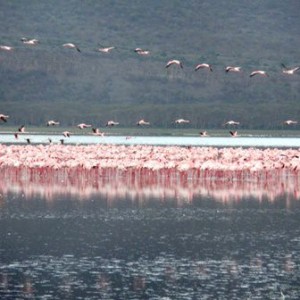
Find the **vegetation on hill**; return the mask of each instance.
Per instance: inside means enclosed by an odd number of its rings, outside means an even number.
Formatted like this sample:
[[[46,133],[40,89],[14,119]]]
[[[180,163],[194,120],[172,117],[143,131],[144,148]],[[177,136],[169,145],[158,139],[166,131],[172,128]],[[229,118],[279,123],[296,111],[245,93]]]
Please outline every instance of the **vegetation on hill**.
[[[164,0],[142,1],[74,1],[2,1],[0,13],[0,45],[14,46],[14,51],[0,51],[0,112],[11,115],[10,124],[44,125],[47,119],[59,119],[63,125],[72,125],[81,122],[104,124],[109,119],[117,119],[125,127],[133,125],[138,119],[145,118],[157,127],[171,127],[175,118],[183,117],[191,120],[190,126],[198,128],[218,128],[226,119],[238,119],[244,128],[258,128],[271,129],[279,127],[284,119],[298,119],[300,112],[300,74],[286,75],[282,73],[281,62],[291,67],[300,64],[299,49],[300,43],[299,36],[300,20],[298,14],[300,7],[299,1],[284,2],[277,0],[230,1],[222,0],[216,2],[207,0],[171,1]],[[40,44],[34,46],[24,45],[20,40],[23,36],[40,39]],[[165,65],[169,59],[180,59],[184,65],[183,69],[172,66],[166,70]],[[269,77],[249,77],[250,71],[261,69],[268,71]],[[194,71],[195,66],[203,61],[212,65],[214,71],[202,70]],[[242,73],[225,73],[224,68],[228,65],[242,66]],[[82,52],[63,48],[62,43],[76,43]],[[133,51],[138,47],[149,50],[151,55],[142,56]],[[116,46],[110,53],[100,53],[97,49],[103,46]]]

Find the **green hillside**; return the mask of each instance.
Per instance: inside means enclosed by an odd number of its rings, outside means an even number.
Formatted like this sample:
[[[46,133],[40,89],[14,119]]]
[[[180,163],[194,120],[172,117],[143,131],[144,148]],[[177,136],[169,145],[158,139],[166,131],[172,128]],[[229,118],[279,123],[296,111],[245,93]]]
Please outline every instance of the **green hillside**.
[[[81,122],[104,123],[109,119],[117,119],[123,127],[130,126],[142,117],[159,127],[170,127],[175,118],[183,117],[191,120],[191,127],[217,128],[227,119],[238,119],[244,128],[258,128],[271,129],[279,127],[282,120],[300,118],[300,74],[288,75],[282,73],[281,62],[291,67],[300,65],[299,13],[300,1],[259,0],[249,1],[208,1],[166,1],[88,1],[8,1],[0,0],[0,44],[14,47],[14,51],[0,51],[0,112],[10,115],[10,124],[42,125],[50,118],[59,119],[63,125],[72,125]],[[39,39],[40,44],[33,46],[25,45],[19,40],[23,37]],[[204,62],[211,64],[214,72],[206,70],[193,71],[196,65]],[[225,73],[224,68],[229,65],[242,66],[242,73]],[[169,59],[182,60],[183,69],[173,66],[164,68]],[[248,76],[255,69],[265,70],[270,77]],[[133,50],[138,47],[151,51],[149,56],[139,55]],[[82,52],[61,47],[65,43],[75,43]],[[101,53],[96,49],[109,46],[117,47],[109,53]]]

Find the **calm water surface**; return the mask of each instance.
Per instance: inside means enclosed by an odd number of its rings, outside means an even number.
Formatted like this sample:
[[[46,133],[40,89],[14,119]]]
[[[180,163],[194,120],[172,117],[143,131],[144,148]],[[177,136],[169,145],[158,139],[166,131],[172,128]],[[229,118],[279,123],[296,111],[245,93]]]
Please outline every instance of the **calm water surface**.
[[[65,144],[110,144],[119,145],[117,144],[126,145],[162,145],[169,146],[173,145],[184,146],[201,146],[224,147],[280,147],[287,148],[291,147],[296,148],[300,148],[300,135],[275,136],[265,135],[260,135],[242,134],[234,139],[230,136],[211,136],[207,137],[191,136],[109,136],[99,137],[86,134],[84,135],[73,135],[69,138],[64,138],[60,135],[46,134],[21,134],[17,140],[12,134],[5,134],[1,136],[1,143],[16,144],[22,144],[27,143],[25,139],[29,138],[32,144],[48,144],[50,138],[53,143],[60,143],[60,140],[63,138]]]
[[[47,175],[28,171],[14,172],[6,170],[0,184],[0,256],[0,299],[282,299],[281,291],[289,299],[299,299],[300,295],[300,181],[298,177],[278,178],[272,182],[242,182],[226,180],[194,180],[187,178],[138,178],[131,176],[110,178],[78,173],[67,174],[63,172]]]

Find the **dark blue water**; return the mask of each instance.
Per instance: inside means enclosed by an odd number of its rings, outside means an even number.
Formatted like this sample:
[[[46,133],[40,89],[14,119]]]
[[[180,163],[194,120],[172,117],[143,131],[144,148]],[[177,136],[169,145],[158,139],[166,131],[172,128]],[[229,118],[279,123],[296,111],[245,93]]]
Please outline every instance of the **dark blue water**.
[[[0,299],[284,299],[300,299],[300,201],[296,194],[280,194],[268,196],[267,192],[259,199],[246,193],[244,197],[230,201],[215,197],[218,193],[206,194],[196,193],[188,199],[182,193],[180,203],[176,197],[157,197],[154,186],[148,196],[134,197],[120,190],[120,186],[110,180],[106,182],[111,187],[112,193],[92,193],[84,197],[79,192],[82,187],[78,187],[78,193],[59,193],[47,195],[44,185],[30,182],[26,186],[21,179],[7,188],[1,187],[0,206]],[[194,185],[195,190],[203,188]],[[222,194],[227,192],[222,187]],[[98,190],[104,189],[102,184]]]

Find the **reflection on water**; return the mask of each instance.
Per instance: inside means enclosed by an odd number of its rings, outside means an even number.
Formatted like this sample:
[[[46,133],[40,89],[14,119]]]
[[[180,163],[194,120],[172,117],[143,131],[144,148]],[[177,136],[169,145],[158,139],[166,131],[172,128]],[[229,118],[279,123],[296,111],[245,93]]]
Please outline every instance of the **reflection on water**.
[[[262,202],[262,201],[273,202],[279,199],[285,199],[287,207],[295,200],[300,199],[300,177],[287,174],[283,174],[266,179],[252,178],[248,180],[240,180],[225,178],[190,177],[177,175],[168,176],[153,172],[148,177],[138,172],[130,171],[125,174],[115,170],[103,171],[97,169],[88,171],[82,170],[45,170],[39,171],[27,169],[3,169],[0,184],[0,192],[2,198],[11,193],[21,195],[26,199],[30,199],[38,197],[50,201],[61,198],[75,198],[84,200],[100,198],[105,199],[110,207],[114,207],[114,202],[126,199],[142,205],[153,199],[160,202],[170,200],[175,201],[176,205],[180,206],[192,203],[200,199],[205,200],[217,201],[224,204],[233,204],[245,199]]]
[[[300,299],[300,231],[299,178],[285,175],[266,180],[244,181],[192,178],[177,176],[143,176],[130,171],[126,176],[111,171],[104,173],[97,171],[56,171],[3,170],[0,185],[1,202],[0,213],[0,299],[7,299],[283,299],[282,293],[289,299]]]

